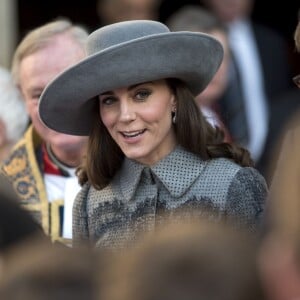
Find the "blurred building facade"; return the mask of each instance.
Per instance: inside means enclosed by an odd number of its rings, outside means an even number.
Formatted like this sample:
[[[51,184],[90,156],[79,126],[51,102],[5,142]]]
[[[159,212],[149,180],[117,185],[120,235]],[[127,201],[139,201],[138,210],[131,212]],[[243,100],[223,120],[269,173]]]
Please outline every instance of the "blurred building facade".
[[[17,5],[17,0],[1,0],[0,3],[0,61],[0,65],[7,68],[10,68],[10,64],[13,52],[18,38]]]

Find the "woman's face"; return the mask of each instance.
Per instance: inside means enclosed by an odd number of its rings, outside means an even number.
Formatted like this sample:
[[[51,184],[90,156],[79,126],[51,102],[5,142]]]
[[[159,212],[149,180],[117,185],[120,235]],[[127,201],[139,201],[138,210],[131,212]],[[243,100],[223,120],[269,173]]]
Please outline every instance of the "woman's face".
[[[156,163],[172,151],[176,143],[175,133],[172,124],[172,113],[176,108],[175,97],[164,79],[158,81],[151,81],[109,91],[99,95],[100,106],[100,115],[103,123],[112,137],[122,150],[126,157],[133,159],[145,165],[152,165]]]

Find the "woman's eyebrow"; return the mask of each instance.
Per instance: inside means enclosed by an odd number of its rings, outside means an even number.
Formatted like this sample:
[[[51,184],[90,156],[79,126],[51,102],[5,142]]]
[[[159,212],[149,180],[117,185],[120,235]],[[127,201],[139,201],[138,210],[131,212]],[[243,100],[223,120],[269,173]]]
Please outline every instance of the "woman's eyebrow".
[[[154,83],[151,81],[147,81],[149,82],[144,82],[132,85],[128,87],[128,90],[131,90],[135,88],[140,85]]]
[[[140,85],[152,83],[154,82],[150,81],[148,82],[141,82],[143,83],[134,84],[128,87],[127,90],[129,91],[135,88]],[[106,91],[100,94],[101,95],[112,95],[114,94],[113,91]]]

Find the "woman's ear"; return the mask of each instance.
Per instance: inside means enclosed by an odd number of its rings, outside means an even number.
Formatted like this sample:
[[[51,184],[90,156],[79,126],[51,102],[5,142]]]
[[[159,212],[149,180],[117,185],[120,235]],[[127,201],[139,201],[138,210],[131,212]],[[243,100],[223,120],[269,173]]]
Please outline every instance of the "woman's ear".
[[[176,110],[177,106],[177,103],[176,98],[174,94],[173,93],[171,97],[172,111]]]

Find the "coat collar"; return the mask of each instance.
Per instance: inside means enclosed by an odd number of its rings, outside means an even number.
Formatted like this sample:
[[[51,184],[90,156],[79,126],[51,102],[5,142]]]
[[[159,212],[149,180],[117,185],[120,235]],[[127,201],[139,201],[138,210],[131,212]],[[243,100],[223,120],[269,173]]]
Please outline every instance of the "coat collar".
[[[191,185],[201,174],[208,162],[202,160],[199,156],[191,153],[179,146],[177,146],[173,151],[154,166],[148,167],[137,162],[126,158],[125,159],[119,175],[119,182],[118,186],[120,187],[122,196],[128,201],[132,199],[140,182],[148,171],[149,170],[158,178],[173,197],[181,197]]]

